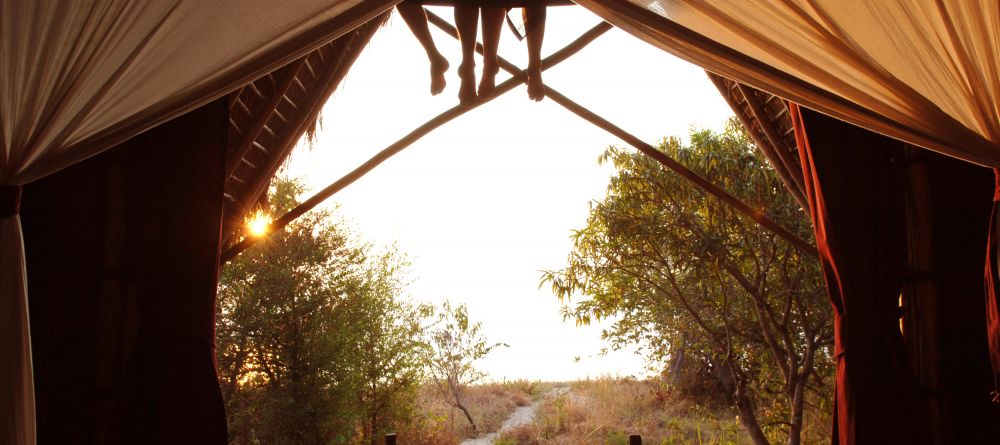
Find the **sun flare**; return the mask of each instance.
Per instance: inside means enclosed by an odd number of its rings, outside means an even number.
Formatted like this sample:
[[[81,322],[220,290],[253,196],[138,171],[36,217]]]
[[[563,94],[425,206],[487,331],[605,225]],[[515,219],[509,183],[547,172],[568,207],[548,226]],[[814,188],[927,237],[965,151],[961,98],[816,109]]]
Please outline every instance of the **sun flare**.
[[[271,217],[262,211],[259,210],[249,217],[246,222],[247,228],[251,235],[258,237],[266,235],[270,230],[270,225],[272,221]]]

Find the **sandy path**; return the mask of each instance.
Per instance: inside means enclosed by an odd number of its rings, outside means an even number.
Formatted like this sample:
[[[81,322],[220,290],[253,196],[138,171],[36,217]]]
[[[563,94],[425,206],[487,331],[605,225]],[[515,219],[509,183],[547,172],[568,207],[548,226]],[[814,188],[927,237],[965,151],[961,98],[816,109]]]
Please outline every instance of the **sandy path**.
[[[541,397],[530,404],[525,406],[517,407],[504,422],[498,431],[492,432],[477,438],[467,439],[459,444],[461,445],[492,445],[495,440],[499,437],[500,433],[506,430],[532,421],[539,406],[542,400],[567,393],[570,389],[567,385],[554,388],[546,393]]]

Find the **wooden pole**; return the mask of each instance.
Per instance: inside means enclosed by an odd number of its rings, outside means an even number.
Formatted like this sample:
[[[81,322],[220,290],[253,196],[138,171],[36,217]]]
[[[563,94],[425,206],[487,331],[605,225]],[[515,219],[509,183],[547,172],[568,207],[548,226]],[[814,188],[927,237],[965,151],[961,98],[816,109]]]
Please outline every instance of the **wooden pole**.
[[[390,433],[385,435],[385,445],[396,445],[397,441],[396,440],[396,434],[394,433]]]
[[[457,105],[433,118],[381,151],[364,163],[272,222],[270,232],[280,231],[298,217],[312,209],[336,193],[359,179],[379,165],[415,142],[433,130],[477,107],[515,88],[526,81],[526,74],[522,71],[516,71],[512,77],[497,86],[493,97],[480,100],[470,105]],[[559,51],[542,60],[542,70],[545,70],[567,59],[610,28],[598,25]],[[264,237],[246,237],[223,253],[220,262],[227,262],[246,249],[260,241]],[[514,66],[508,62],[507,66]]]
[[[815,247],[770,219],[761,211],[750,206],[654,147],[613,124],[595,113],[571,100],[546,84],[546,96],[573,113],[619,138],[672,170],[706,192],[718,198],[733,208],[784,239],[804,253],[817,257],[818,253]],[[574,43],[586,40],[580,47],[589,43],[611,28],[605,21],[590,30]],[[457,31],[444,20],[428,11],[427,15],[430,22],[454,37],[458,38]],[[512,74],[523,73],[517,66],[498,56],[500,67]],[[477,52],[482,52],[482,47],[477,45]],[[559,52],[545,59],[555,58]],[[543,69],[547,67],[543,60]],[[565,60],[567,55],[558,60]]]
[[[564,96],[546,84],[546,96],[573,113],[612,134],[669,168],[706,192],[716,197],[789,242],[799,250],[814,257],[819,256],[816,248],[765,216],[762,211],[753,208],[654,147]],[[461,115],[511,90],[527,80],[525,72],[501,57],[497,57],[501,67],[514,76],[497,86],[495,95],[467,106],[458,105],[442,113],[419,127],[395,143],[384,149],[366,162],[273,222],[270,228],[272,232],[280,230],[295,219],[363,176],[386,160],[398,153],[431,131]],[[567,59],[611,28],[610,24],[602,22],[589,30],[564,48],[545,58],[542,62],[543,71]],[[247,237],[222,254],[221,261],[226,262],[259,241],[262,237]],[[454,37],[458,38],[457,30],[441,18],[427,11],[428,20]],[[482,53],[482,45],[477,44],[477,51]]]
[[[642,445],[642,439],[641,435],[634,434],[630,434],[632,435],[629,435],[628,440],[629,445]]]
[[[659,150],[582,106],[572,101],[546,85],[546,96],[573,113],[616,136],[645,154],[651,157],[683,177],[706,192],[718,198],[734,209],[750,218],[790,243],[799,250],[814,257],[818,257],[818,253],[815,247],[770,219],[760,209],[755,209]]]

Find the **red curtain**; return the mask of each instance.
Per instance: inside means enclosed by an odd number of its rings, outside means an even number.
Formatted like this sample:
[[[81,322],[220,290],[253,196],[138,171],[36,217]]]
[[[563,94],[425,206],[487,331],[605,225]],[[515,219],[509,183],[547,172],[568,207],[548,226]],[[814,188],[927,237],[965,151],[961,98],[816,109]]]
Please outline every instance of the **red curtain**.
[[[918,399],[918,388],[911,374],[898,320],[898,307],[906,258],[905,229],[898,200],[902,193],[893,177],[893,164],[901,155],[902,143],[792,104],[791,113],[803,171],[816,240],[835,317],[836,394],[833,433],[834,444],[930,443],[923,429],[925,415]]]
[[[993,369],[996,388],[993,394],[993,402],[1000,402],[1000,361],[1000,288],[1000,276],[998,276],[998,247],[997,243],[998,233],[998,202],[1000,202],[1000,170],[995,169],[994,173],[996,177],[996,186],[993,200],[994,202],[990,218],[988,244],[986,255],[985,282],[987,334],[990,353],[990,361]]]

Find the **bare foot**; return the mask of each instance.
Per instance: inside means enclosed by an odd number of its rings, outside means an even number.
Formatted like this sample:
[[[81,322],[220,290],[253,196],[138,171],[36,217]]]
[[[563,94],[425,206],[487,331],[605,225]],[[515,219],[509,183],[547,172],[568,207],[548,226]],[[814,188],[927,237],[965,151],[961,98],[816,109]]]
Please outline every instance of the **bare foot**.
[[[497,66],[484,65],[483,73],[478,88],[478,96],[485,99],[492,98],[495,92],[495,78],[499,71],[499,67]]]
[[[541,101],[545,96],[545,87],[542,80],[540,68],[529,68],[526,70],[527,78],[527,87],[529,99],[536,101]]]
[[[477,97],[475,85],[475,76],[474,65],[463,63],[458,67],[458,74],[461,80],[461,84],[458,95],[461,105],[472,105],[477,101]]]
[[[431,61],[430,72],[431,70],[431,84],[430,89],[431,95],[436,95],[442,92],[446,85],[445,74],[449,68],[449,64],[446,58],[439,54]]]

